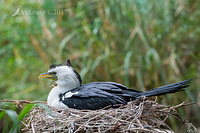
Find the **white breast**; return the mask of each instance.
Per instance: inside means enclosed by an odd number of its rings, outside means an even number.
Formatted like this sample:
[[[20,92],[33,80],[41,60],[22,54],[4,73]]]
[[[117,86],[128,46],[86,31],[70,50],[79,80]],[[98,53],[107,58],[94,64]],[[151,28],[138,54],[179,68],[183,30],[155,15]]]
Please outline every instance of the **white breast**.
[[[57,108],[61,108],[61,109],[65,108],[69,108],[67,106],[60,101],[59,100],[60,90],[56,87],[54,87],[50,92],[47,99],[47,104],[50,106]]]

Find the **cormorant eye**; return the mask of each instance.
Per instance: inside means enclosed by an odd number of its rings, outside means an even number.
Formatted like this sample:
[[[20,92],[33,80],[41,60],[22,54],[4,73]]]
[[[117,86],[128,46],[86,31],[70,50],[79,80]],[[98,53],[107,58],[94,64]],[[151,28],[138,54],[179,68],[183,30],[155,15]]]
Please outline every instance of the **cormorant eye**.
[[[55,75],[57,73],[55,72],[50,73]]]

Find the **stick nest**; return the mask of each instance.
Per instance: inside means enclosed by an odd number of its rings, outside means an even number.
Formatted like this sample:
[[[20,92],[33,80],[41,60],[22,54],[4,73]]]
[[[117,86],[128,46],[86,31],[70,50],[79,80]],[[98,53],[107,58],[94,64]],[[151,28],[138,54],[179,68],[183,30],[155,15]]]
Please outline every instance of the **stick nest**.
[[[151,100],[144,98],[141,99],[133,102],[128,103],[128,104],[115,109],[111,108],[110,109],[92,110],[84,110],[70,109],[72,108],[62,110],[49,107],[45,109],[39,106],[32,109],[26,117],[23,122],[23,127],[22,131],[25,132],[173,132],[171,128],[166,124],[166,120],[171,116],[182,121],[185,128],[187,132],[191,132],[195,131],[195,127],[189,122],[183,119],[179,114],[176,109],[180,107],[187,105],[183,103],[171,107],[163,105],[157,103],[157,100]]]

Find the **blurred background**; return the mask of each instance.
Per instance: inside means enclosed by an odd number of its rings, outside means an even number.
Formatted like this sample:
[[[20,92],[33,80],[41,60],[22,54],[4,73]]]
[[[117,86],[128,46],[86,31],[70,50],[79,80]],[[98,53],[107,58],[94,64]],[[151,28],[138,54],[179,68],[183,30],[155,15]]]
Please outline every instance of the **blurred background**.
[[[51,0],[33,0],[29,1],[23,0],[0,0],[0,66],[0,99],[42,101],[46,101],[52,82],[46,79],[37,79],[40,73],[47,72],[50,63],[63,64],[68,57],[71,61],[73,66],[82,77],[84,83],[95,81],[111,81],[123,84],[130,88],[145,91],[159,86],[184,80],[194,78],[193,82],[189,88],[183,92],[162,96],[161,104],[172,106],[184,102],[188,103],[193,102],[197,104],[179,108],[181,116],[193,123],[197,128],[200,127],[200,94],[199,90],[200,76],[200,2],[193,0],[123,0],[125,1],[117,0],[59,0],[55,1]],[[180,131],[182,122],[171,117],[168,122],[171,128],[176,131]],[[10,108],[11,104],[1,103],[0,108]]]

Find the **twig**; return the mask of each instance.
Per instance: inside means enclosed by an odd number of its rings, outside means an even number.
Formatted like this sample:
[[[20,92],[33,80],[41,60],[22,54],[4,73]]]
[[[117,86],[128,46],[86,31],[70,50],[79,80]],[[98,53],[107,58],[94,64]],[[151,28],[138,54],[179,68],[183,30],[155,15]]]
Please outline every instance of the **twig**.
[[[31,124],[32,130],[32,132],[35,133],[35,131],[33,123]]]
[[[166,108],[162,109],[161,111],[171,110],[172,109],[176,109],[180,107],[187,106],[194,104],[197,104],[193,102],[191,103],[185,104],[185,102],[183,102],[179,104],[178,105]]]
[[[19,104],[20,102],[20,104],[23,103],[42,103],[46,104],[46,102],[42,101],[34,101],[20,100],[0,100],[0,102],[11,102]]]

